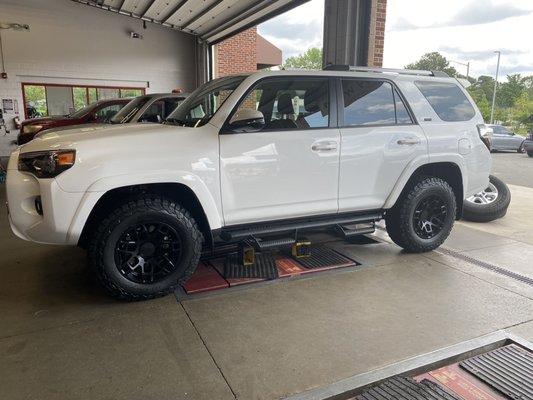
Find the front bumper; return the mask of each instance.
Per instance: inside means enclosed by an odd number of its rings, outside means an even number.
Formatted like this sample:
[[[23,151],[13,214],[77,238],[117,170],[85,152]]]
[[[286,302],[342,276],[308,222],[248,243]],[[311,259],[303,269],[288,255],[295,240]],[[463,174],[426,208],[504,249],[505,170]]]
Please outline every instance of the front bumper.
[[[55,179],[38,179],[29,173],[18,171],[17,164],[19,150],[16,150],[11,156],[8,166],[6,184],[10,227],[16,236],[26,240],[50,244],[74,244],[69,237],[69,228],[76,213],[77,208],[84,194],[66,192],[61,189]],[[38,211],[35,203],[38,197],[42,205],[42,216]]]

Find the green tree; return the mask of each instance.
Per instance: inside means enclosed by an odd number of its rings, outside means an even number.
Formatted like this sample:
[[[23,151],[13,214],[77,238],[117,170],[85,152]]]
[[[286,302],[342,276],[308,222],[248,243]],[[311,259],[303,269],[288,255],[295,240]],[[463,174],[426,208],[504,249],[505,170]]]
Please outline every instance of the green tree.
[[[490,120],[491,104],[482,88],[474,84],[467,88],[468,92],[469,92],[480,111],[485,121],[487,122]]]
[[[458,76],[457,70],[451,66],[449,62],[443,55],[438,52],[425,53],[418,61],[407,65],[404,67],[407,69],[433,70],[446,72],[449,76]]]
[[[518,99],[516,99],[511,115],[512,115],[512,119],[516,121],[521,124],[531,127],[533,124],[533,99],[529,98],[528,94],[525,90]]]
[[[526,91],[526,87],[523,79],[520,74],[507,75],[507,82],[501,84],[497,92],[497,105],[506,108],[511,108],[514,104],[517,99]]]
[[[309,49],[304,53],[297,56],[290,57],[286,59],[285,63],[283,64],[283,68],[297,68],[313,70],[322,70],[322,49],[320,48],[314,47]]]

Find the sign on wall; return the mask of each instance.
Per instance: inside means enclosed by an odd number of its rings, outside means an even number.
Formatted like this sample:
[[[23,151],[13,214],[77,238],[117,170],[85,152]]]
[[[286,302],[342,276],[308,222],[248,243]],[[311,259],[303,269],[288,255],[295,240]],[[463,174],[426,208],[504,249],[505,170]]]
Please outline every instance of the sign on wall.
[[[4,114],[18,114],[18,101],[15,99],[2,99],[2,109]]]

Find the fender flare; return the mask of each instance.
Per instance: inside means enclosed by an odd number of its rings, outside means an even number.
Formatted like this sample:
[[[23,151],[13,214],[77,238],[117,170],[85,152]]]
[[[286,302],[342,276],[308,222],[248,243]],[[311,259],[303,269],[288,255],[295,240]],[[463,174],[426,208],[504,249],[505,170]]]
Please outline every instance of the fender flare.
[[[426,156],[415,159],[405,168],[393,189],[389,195],[383,207],[385,209],[389,209],[393,207],[403,191],[409,180],[418,169],[427,165],[439,163],[450,163],[454,164],[459,168],[462,177],[463,193],[465,193],[468,186],[466,167],[464,163],[464,160],[460,155],[451,153],[444,154],[432,155],[430,158]]]
[[[90,185],[84,195],[78,207],[68,230],[67,241],[72,244],[77,244],[86,222],[91,212],[98,201],[103,195],[111,190],[129,186],[160,183],[179,184],[186,186],[195,194],[203,209],[211,230],[220,229],[222,225],[220,202],[213,197],[206,184],[197,176],[186,171],[156,171],[154,172],[112,176],[99,179]]]

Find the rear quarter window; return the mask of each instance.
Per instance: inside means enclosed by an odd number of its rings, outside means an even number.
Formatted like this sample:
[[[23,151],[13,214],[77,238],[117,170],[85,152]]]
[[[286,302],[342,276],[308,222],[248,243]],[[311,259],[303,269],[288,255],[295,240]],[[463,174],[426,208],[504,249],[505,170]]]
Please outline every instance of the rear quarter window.
[[[475,115],[475,110],[468,99],[460,88],[456,84],[443,82],[416,81],[415,84],[427,100],[442,121],[467,121],[472,119]]]

